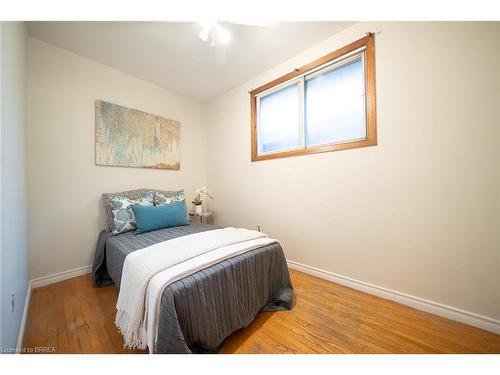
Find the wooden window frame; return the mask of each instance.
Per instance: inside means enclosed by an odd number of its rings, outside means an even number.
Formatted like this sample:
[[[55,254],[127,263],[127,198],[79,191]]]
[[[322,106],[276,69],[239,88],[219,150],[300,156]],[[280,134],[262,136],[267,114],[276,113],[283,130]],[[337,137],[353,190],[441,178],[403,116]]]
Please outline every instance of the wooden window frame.
[[[250,92],[251,118],[251,162],[257,161],[273,159],[319,153],[365,147],[377,145],[376,114],[376,94],[375,71],[375,38],[373,33],[368,33],[367,36],[326,55],[318,59],[255,89]],[[257,96],[263,92],[308,73],[317,68],[339,59],[348,54],[364,47],[365,96],[366,139],[308,147],[303,148],[259,155],[258,151],[257,128]]]

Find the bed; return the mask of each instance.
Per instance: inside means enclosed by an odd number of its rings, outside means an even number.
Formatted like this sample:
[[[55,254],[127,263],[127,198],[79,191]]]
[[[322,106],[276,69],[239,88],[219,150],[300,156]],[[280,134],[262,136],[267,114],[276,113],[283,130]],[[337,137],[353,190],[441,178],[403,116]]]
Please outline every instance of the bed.
[[[271,311],[288,310],[292,308],[293,292],[286,261],[280,243],[272,243],[219,262],[168,285],[161,296],[156,339],[150,352],[155,353],[216,353],[227,337],[237,330],[246,327],[252,322],[259,311]],[[99,235],[92,272],[94,285],[99,288],[114,283],[119,288],[121,282],[123,266],[127,255],[133,252],[161,242],[187,235],[213,230],[218,228],[207,224],[190,224],[137,235],[132,231],[112,236],[108,231],[102,231]]]

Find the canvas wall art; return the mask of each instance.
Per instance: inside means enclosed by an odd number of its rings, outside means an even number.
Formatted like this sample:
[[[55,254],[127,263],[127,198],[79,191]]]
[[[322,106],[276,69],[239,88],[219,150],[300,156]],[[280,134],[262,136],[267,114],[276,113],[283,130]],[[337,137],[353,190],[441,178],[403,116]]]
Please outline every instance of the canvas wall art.
[[[97,100],[95,105],[96,127],[96,165],[131,167],[180,170],[180,122],[104,101]]]

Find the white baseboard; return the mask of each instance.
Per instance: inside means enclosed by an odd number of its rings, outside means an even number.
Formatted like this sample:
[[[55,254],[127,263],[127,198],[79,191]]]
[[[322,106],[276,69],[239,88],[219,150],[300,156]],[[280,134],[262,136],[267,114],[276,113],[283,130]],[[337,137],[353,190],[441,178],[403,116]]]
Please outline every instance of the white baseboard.
[[[31,280],[31,287],[36,288],[44,286],[68,279],[87,274],[91,272],[92,267],[90,264],[89,266],[85,266],[62,272],[50,275],[45,276]]]
[[[32,283],[31,280],[28,283],[24,307],[21,321],[19,330],[17,343],[16,348],[16,353],[21,353],[21,349],[23,344],[26,322],[29,309],[29,306],[31,298]]]
[[[368,283],[302,264],[294,261],[288,260],[288,264],[290,268],[330,281],[358,290],[390,300],[430,313],[473,326],[498,334],[500,334],[500,320],[484,316],[478,314],[414,296]]]
[[[20,326],[17,343],[16,349],[16,353],[20,353],[22,348],[27,317],[29,309],[30,302],[32,289],[44,286],[68,279],[90,273],[92,268],[92,265],[82,267],[34,279],[30,280],[28,284],[25,302]]]

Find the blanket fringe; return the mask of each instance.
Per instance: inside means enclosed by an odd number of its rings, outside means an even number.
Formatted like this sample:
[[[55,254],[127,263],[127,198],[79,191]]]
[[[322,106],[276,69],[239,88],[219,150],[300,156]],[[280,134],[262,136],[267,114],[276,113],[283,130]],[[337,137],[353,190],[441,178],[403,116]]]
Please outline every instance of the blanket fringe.
[[[122,310],[117,310],[115,324],[122,335],[124,340],[124,348],[128,349],[132,349],[136,348],[142,350],[147,348],[147,333],[145,328],[141,323],[138,329],[137,328],[130,316],[126,311]]]

